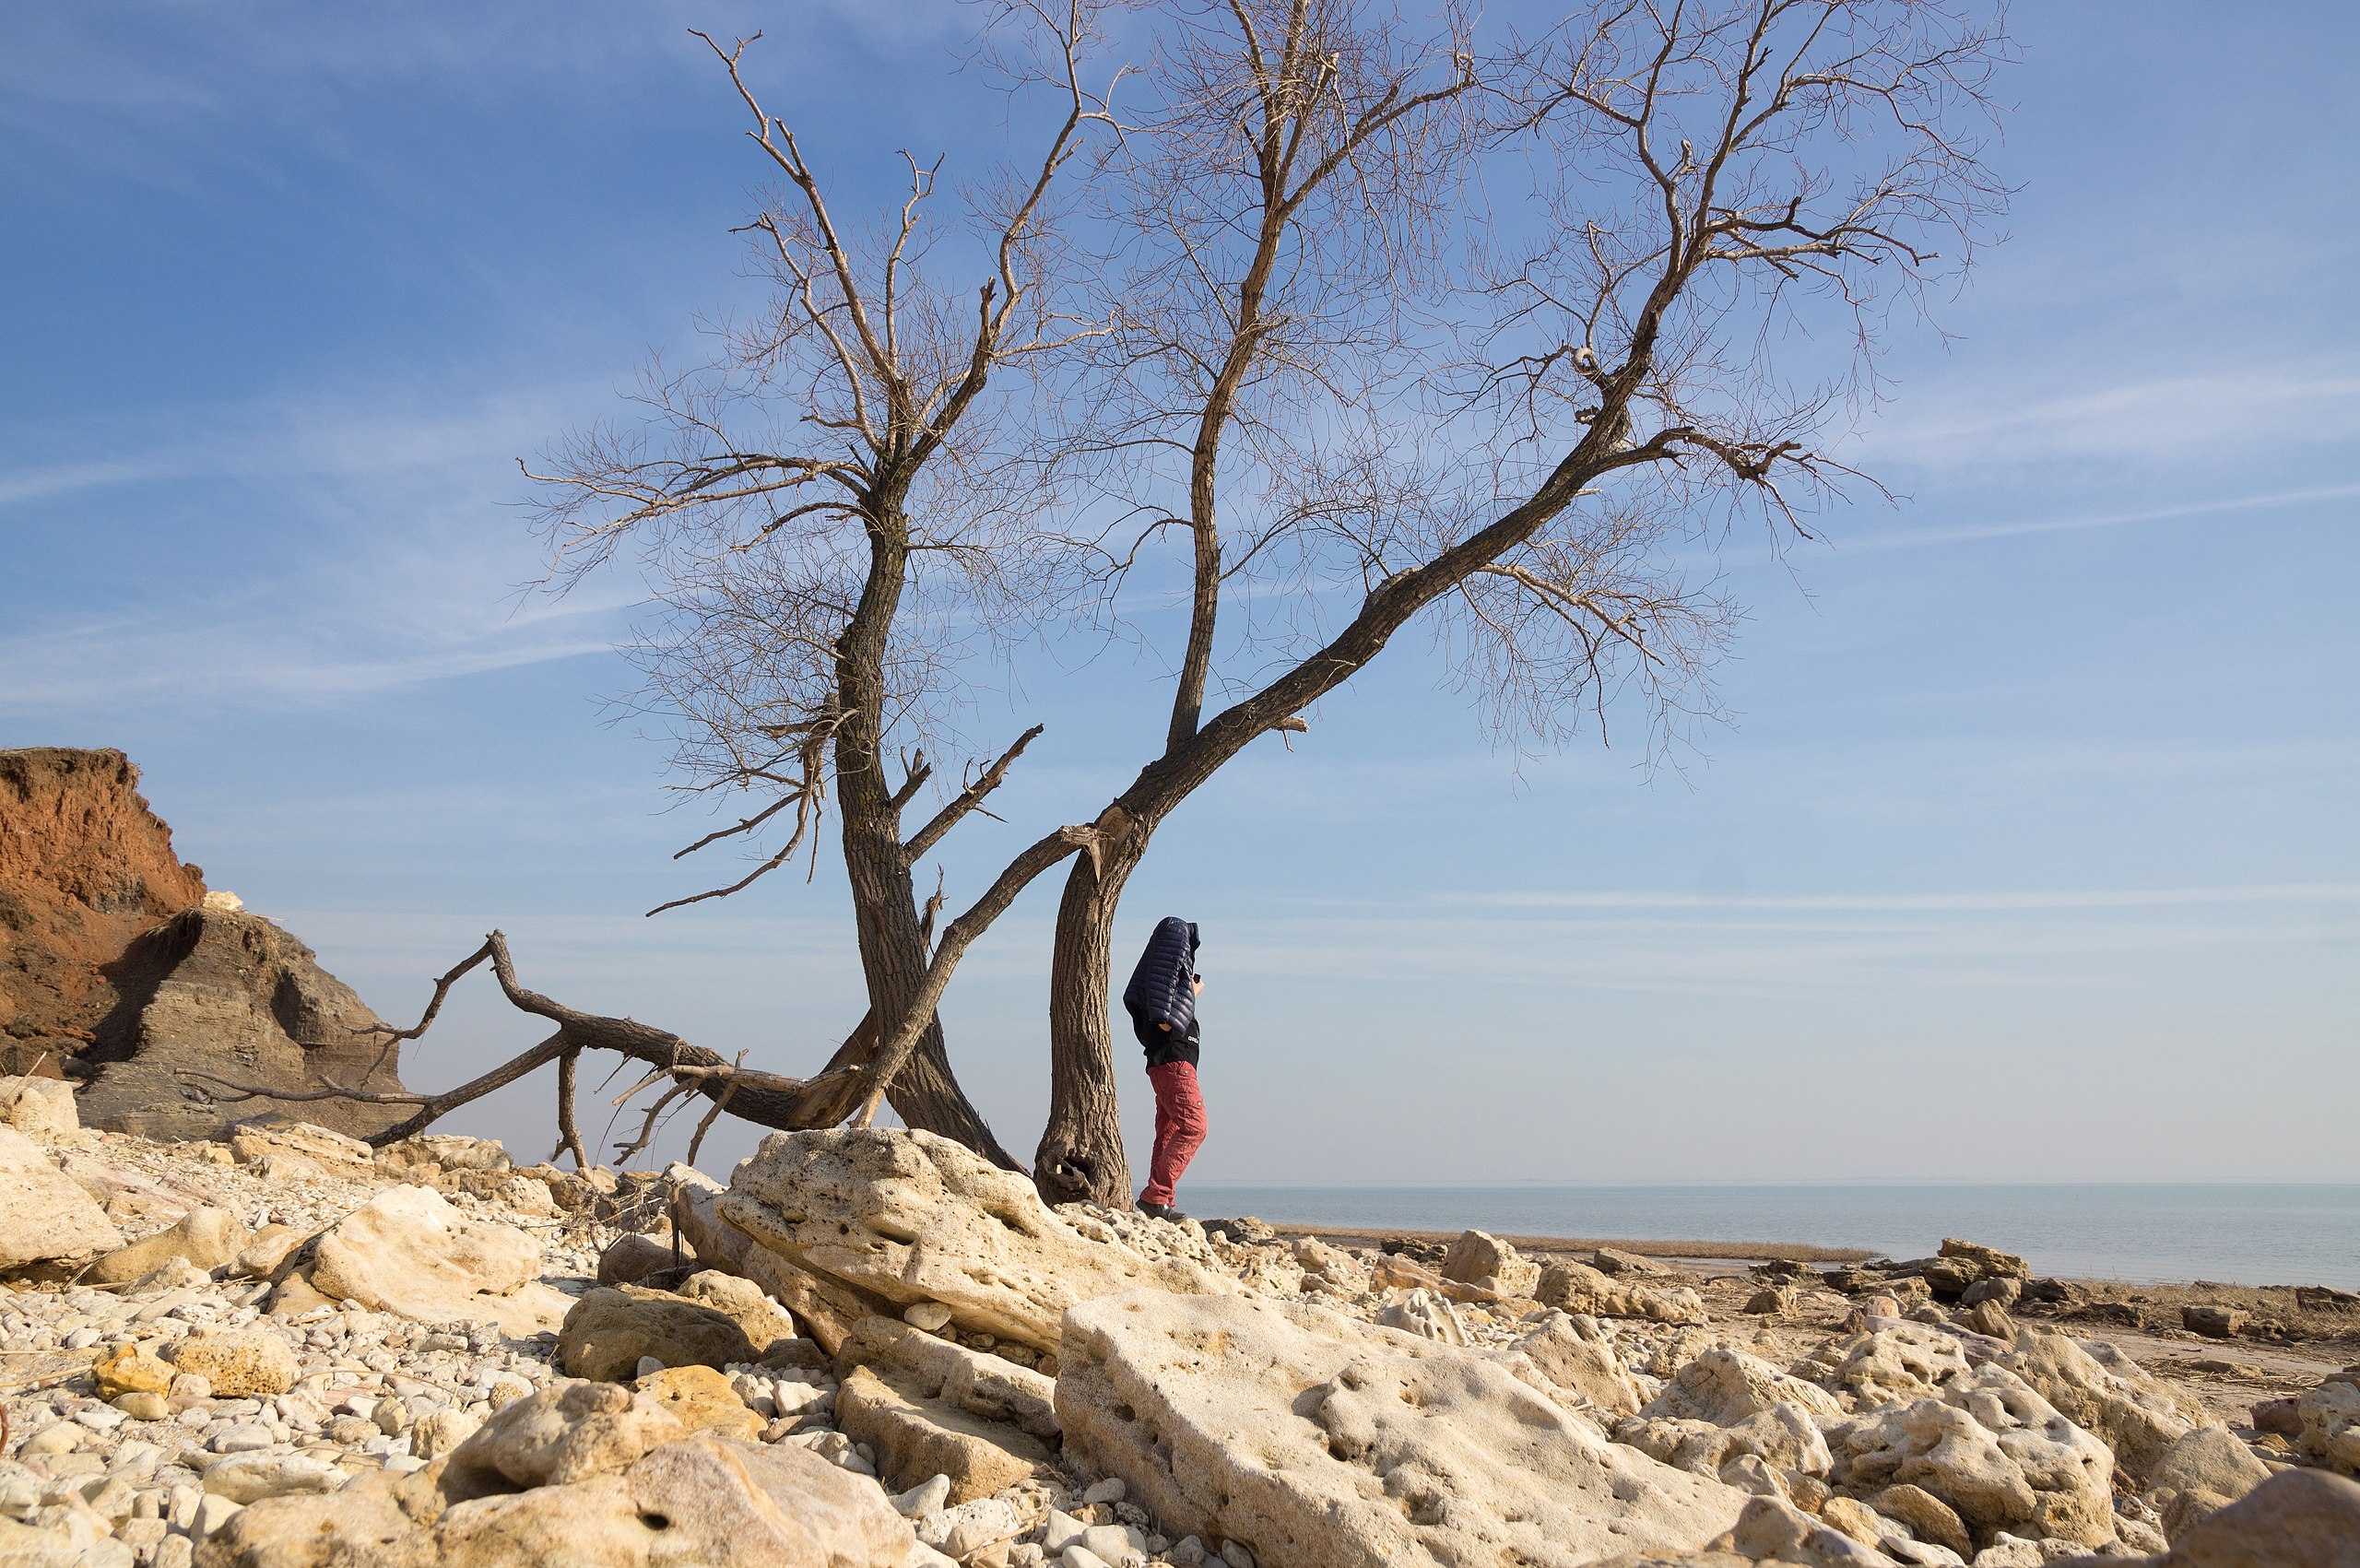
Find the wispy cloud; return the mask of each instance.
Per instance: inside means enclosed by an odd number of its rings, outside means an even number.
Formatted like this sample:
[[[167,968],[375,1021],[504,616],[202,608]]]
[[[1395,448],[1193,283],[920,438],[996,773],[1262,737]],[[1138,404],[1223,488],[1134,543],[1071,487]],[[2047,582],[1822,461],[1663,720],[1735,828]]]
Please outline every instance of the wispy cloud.
[[[2308,904],[2360,900],[2360,883],[2297,883],[2215,887],[2029,891],[1774,896],[1637,891],[1568,891],[1542,890],[1435,894],[1437,901],[1458,905],[1612,910],[1695,910],[1916,913],[1968,913],[2154,908],[2233,904]]]
[[[1899,411],[1863,433],[1859,446],[1870,463],[1937,469],[2018,467],[2063,461],[2137,462],[2178,469],[2233,454],[2248,463],[2257,450],[2338,444],[2360,436],[2360,381],[2338,367],[2283,363],[2221,374],[2158,376],[2043,398],[2025,396],[2022,367],[2010,365],[2010,383],[1946,395],[1939,387],[1917,388]]]
[[[2307,488],[2156,507],[2071,516],[1965,525],[1838,537],[1838,551],[1887,550],[2032,535],[2095,529],[2283,509],[2360,498],[2360,482]]]
[[[423,683],[601,653],[612,647],[640,591],[620,578],[554,601],[519,594],[540,566],[533,543],[510,507],[520,487],[512,461],[559,427],[580,389],[554,386],[507,390],[458,407],[429,410],[390,400],[146,411],[116,427],[43,430],[21,448],[65,453],[49,463],[0,469],[0,509],[10,525],[38,530],[77,561],[92,528],[111,530],[123,561],[104,612],[44,614],[35,601],[20,601],[0,638],[0,713],[156,703],[219,705],[337,702]],[[174,527],[158,514],[166,504],[187,511],[215,548],[198,570],[159,568],[142,551]],[[19,551],[20,585],[36,581],[40,555]],[[116,459],[89,454],[136,446],[143,455]]]

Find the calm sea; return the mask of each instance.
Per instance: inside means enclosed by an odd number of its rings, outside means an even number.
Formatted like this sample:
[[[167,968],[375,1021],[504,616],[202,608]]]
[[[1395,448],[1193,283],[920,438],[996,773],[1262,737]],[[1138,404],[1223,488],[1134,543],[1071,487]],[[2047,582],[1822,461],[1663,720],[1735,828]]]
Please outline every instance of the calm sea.
[[[1875,1249],[1898,1258],[1929,1256],[1943,1236],[1959,1236],[2024,1255],[2037,1273],[2080,1278],[2157,1281],[2205,1279],[2248,1284],[2325,1284],[2360,1290],[2360,1185],[1609,1185],[1414,1188],[1245,1186],[1190,1184],[1182,1204],[1199,1216],[1251,1213],[1275,1222],[1449,1231],[1473,1227],[1496,1232],[1605,1238],[1795,1243]]]

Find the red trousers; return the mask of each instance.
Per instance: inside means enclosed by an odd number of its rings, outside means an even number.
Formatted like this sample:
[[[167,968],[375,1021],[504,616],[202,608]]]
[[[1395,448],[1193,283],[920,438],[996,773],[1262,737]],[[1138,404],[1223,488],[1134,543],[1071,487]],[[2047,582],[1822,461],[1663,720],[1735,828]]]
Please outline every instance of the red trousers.
[[[1208,1122],[1194,1065],[1185,1062],[1173,1062],[1147,1068],[1156,1099],[1155,1133],[1148,1182],[1138,1201],[1166,1206],[1174,1205],[1177,1182],[1207,1137]]]

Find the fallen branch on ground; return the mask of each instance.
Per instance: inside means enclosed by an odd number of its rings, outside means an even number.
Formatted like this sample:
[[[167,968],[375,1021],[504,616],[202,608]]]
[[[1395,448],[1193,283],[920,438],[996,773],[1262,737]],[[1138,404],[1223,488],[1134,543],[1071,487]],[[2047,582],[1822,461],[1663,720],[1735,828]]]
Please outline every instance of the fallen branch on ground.
[[[578,1167],[587,1164],[574,1117],[575,1062],[584,1050],[606,1050],[646,1063],[674,1083],[658,1103],[682,1094],[701,1094],[745,1120],[781,1131],[835,1126],[858,1109],[876,1085],[867,1063],[842,1049],[820,1075],[806,1080],[734,1065],[716,1053],[638,1020],[590,1014],[565,1006],[518,984],[503,933],[494,931],[480,948],[436,982],[434,992],[419,1023],[404,1031],[382,1025],[372,1031],[395,1041],[418,1039],[431,1026],[454,982],[488,961],[505,996],[518,1009],[554,1021],[557,1031],[537,1045],[466,1084],[431,1095],[360,1091],[331,1084],[322,1090],[287,1091],[242,1083],[192,1070],[178,1075],[225,1090],[229,1098],[307,1102],[343,1097],[362,1103],[415,1104],[417,1113],[366,1140],[382,1148],[422,1132],[440,1117],[553,1061],[560,1063],[560,1150],[572,1153]]]

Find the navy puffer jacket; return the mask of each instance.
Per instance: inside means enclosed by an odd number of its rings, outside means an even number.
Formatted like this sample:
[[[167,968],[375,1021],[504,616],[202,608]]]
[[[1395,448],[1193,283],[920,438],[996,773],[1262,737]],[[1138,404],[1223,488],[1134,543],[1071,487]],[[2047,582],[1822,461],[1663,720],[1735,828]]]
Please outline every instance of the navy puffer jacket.
[[[1197,925],[1174,916],[1159,921],[1123,995],[1123,1005],[1135,1019],[1169,1025],[1174,1033],[1185,1033],[1194,1019],[1194,991],[1195,958],[1199,945]]]

